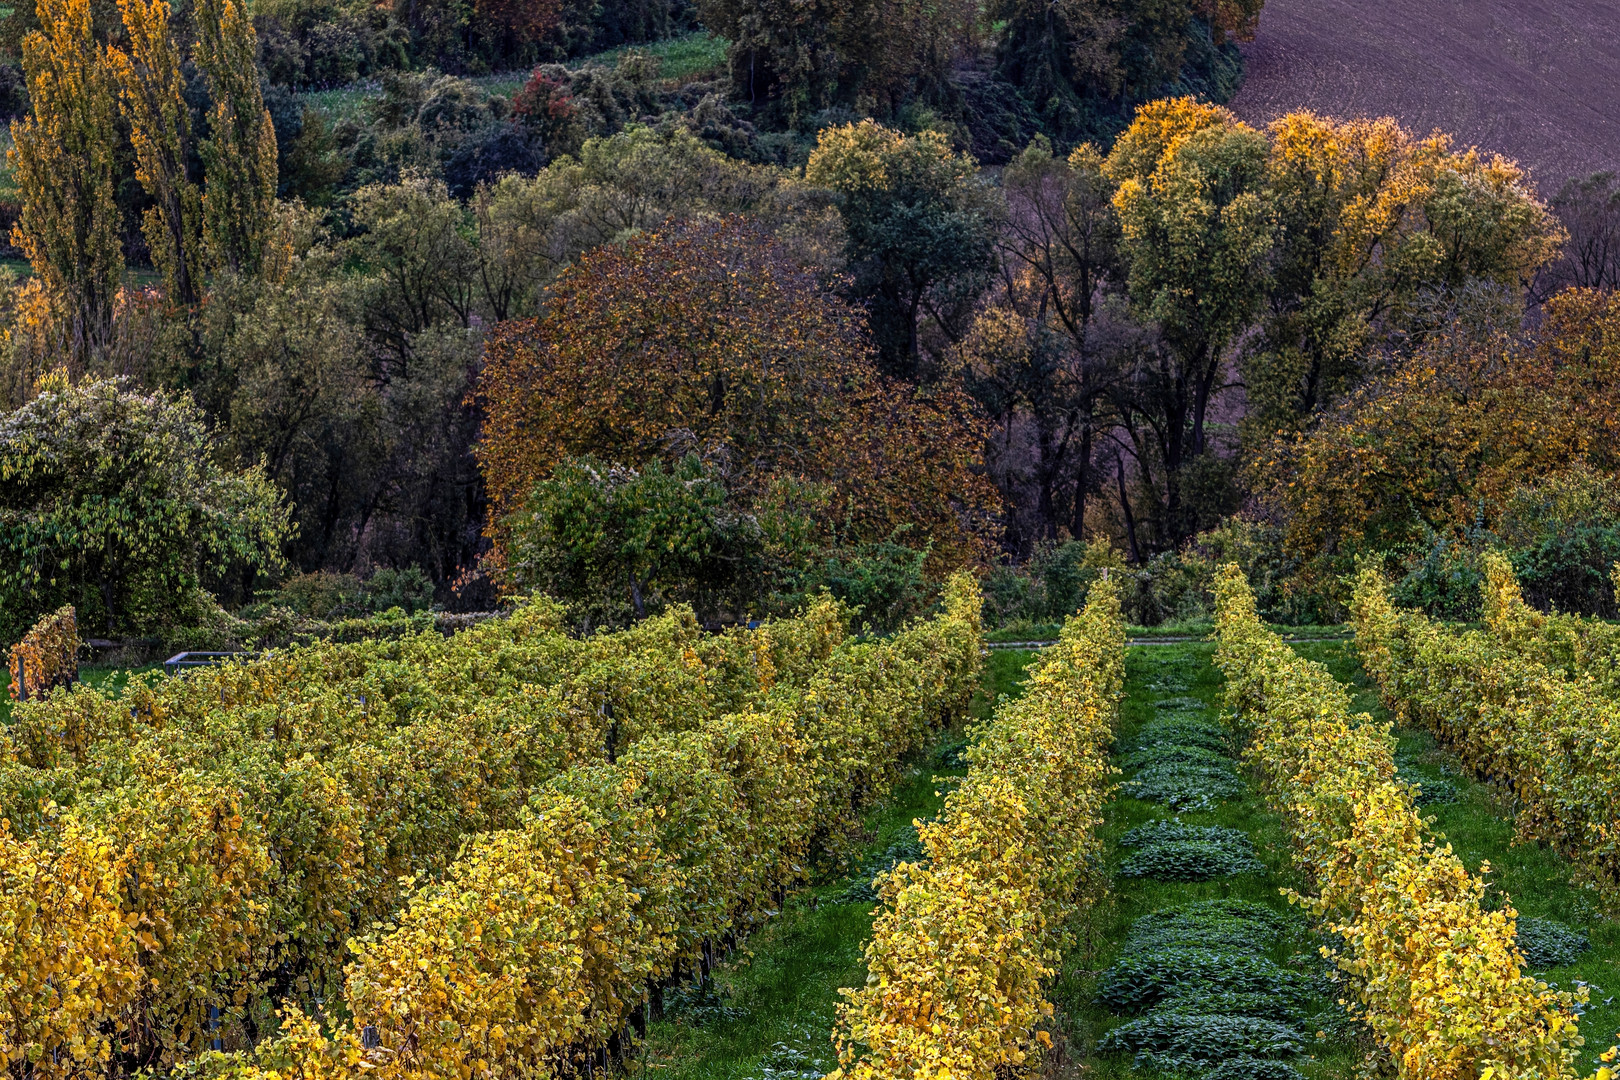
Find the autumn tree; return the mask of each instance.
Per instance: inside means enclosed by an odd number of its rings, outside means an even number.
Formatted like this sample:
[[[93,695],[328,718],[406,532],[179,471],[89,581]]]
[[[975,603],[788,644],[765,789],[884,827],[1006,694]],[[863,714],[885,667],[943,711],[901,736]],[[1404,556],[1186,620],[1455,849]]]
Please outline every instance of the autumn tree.
[[[256,60],[257,36],[242,0],[198,0],[193,12],[198,34],[194,60],[205,76],[212,103],[209,119],[209,134],[201,149],[206,182],[202,199],[204,239],[209,260],[215,267],[251,274],[259,269],[273,224],[277,175],[277,152],[274,128],[262,97]]]
[[[921,355],[920,323],[927,317],[950,338],[960,337],[963,309],[985,285],[993,258],[993,230],[985,193],[977,177],[977,165],[971,157],[953,152],[946,137],[931,130],[908,136],[870,120],[823,131],[806,167],[806,181],[835,192],[847,238],[848,262],[855,275],[855,295],[869,299],[873,332],[888,371],[905,378],[917,378]]]
[[[477,0],[472,6],[475,23],[488,32],[510,35],[519,41],[534,41],[542,37],[556,25],[562,13],[561,0]]]
[[[128,50],[110,46],[106,57],[120,87],[123,112],[129,124],[136,158],[136,176],[154,204],[144,212],[143,233],[171,299],[188,306],[199,300],[202,286],[202,196],[189,174],[188,160],[192,150],[190,108],[185,99],[180,54],[170,27],[170,9],[165,0],[120,0],[119,7],[128,39]]]
[[[999,234],[1000,269],[992,294],[993,303],[982,311],[958,350],[971,390],[1002,427],[991,451],[1001,489],[1011,495],[1009,513],[1015,517],[1008,539],[1018,549],[1034,539],[1057,540],[1061,527],[1077,538],[1084,533],[1087,497],[1096,482],[1091,467],[1096,445],[1113,421],[1107,396],[1116,376],[1116,340],[1104,311],[1107,288],[1120,277],[1118,220],[1112,205],[1114,186],[1095,147],[1083,144],[1066,157],[1055,156],[1043,138],[1009,163],[1001,178],[1005,207]]]
[[[1611,294],[1573,290],[1549,302],[1545,324],[1530,340],[1515,340],[1516,326],[1459,326],[1430,340],[1417,355],[1347,396],[1308,432],[1275,440],[1260,466],[1265,501],[1287,526],[1287,544],[1299,557],[1342,570],[1357,553],[1408,551],[1437,537],[1454,539],[1473,525],[1495,530],[1518,491],[1576,469],[1613,477],[1620,469],[1620,420],[1620,305]]]
[[[858,312],[825,292],[759,227],[736,218],[694,223],[589,252],[557,279],[539,318],[505,322],[492,334],[477,395],[487,418],[477,451],[493,504],[489,527],[498,544],[504,544],[511,516],[559,461],[586,454],[635,468],[653,460],[677,460],[692,452],[721,465],[730,491],[745,500],[761,496],[778,477],[795,477],[829,486],[833,501],[827,517],[858,538],[886,538],[902,525],[916,523],[919,541],[934,540],[948,559],[976,552],[982,519],[993,507],[994,495],[978,473],[981,430],[966,399],[945,389],[926,396],[883,379],[875,370]]]
[[[1544,298],[1566,287],[1620,290],[1620,180],[1613,171],[1567,180],[1550,206],[1569,235],[1560,259],[1549,265],[1537,284],[1537,294]]]
[[[76,367],[83,371],[108,344],[124,264],[114,192],[116,139],[114,85],[94,38],[90,0],[39,0],[40,29],[23,38],[22,57],[33,115],[12,123],[13,147],[9,154],[23,206],[12,239],[24,252],[42,286],[38,298],[52,310],[48,318],[58,326],[63,349]]]
[[[1267,133],[1272,149],[1267,168],[1272,205],[1279,227],[1262,336],[1246,354],[1241,365],[1250,409],[1245,425],[1252,446],[1284,430],[1297,430],[1314,413],[1359,384],[1394,346],[1408,348],[1438,324],[1447,298],[1475,283],[1487,283],[1520,295],[1557,250],[1560,230],[1518,166],[1499,157],[1454,150],[1442,135],[1417,139],[1390,119],[1341,122],[1296,112],[1274,122]]]
[[[1201,524],[1183,492],[1188,470],[1210,454],[1209,406],[1225,377],[1229,346],[1257,315],[1265,296],[1277,223],[1265,181],[1270,148],[1264,134],[1239,122],[1225,110],[1183,98],[1145,105],[1109,155],[1107,172],[1119,185],[1114,199],[1122,234],[1121,249],[1128,266],[1126,285],[1134,314],[1155,327],[1163,346],[1143,353],[1130,382],[1130,397],[1121,400],[1138,465],[1158,472],[1163,486],[1160,541],[1176,546]]]

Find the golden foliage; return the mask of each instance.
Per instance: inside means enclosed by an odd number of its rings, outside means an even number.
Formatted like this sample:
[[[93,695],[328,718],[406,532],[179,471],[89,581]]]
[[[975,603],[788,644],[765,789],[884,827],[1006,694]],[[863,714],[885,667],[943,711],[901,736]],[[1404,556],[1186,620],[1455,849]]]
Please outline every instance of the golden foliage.
[[[1321,665],[1302,659],[1260,624],[1249,587],[1235,565],[1223,568],[1217,587],[1217,662],[1228,678],[1228,701],[1253,734],[1245,757],[1261,771],[1271,801],[1295,834],[1295,860],[1318,894],[1289,897],[1324,916],[1345,945],[1331,955],[1349,986],[1354,1009],[1392,1060],[1399,1076],[1413,1080],[1474,1080],[1479,1077],[1570,1078],[1580,1039],[1574,1011],[1586,994],[1556,991],[1522,973],[1511,906],[1492,912],[1483,907],[1484,883],[1433,837],[1413,806],[1411,787],[1395,778],[1392,734],[1365,714],[1351,715],[1349,694]]]
[[[24,37],[21,50],[32,114],[12,124],[13,148],[8,152],[23,206],[11,239],[24,252],[51,301],[71,364],[80,372],[104,348],[111,332],[114,305],[124,265],[119,233],[119,214],[114,198],[115,108],[113,83],[94,38],[90,0],[42,0],[38,5],[40,28]]]
[[[1027,1063],[1038,1022],[1052,1011],[1041,985],[1053,972],[1063,949],[1065,920],[1094,898],[1101,809],[1110,789],[1107,755],[1123,679],[1124,637],[1117,587],[1106,578],[1093,584],[1085,610],[1067,622],[1061,640],[1031,668],[1024,697],[1002,706],[972,749],[969,776],[948,796],[941,821],[917,825],[930,862],[901,864],[881,882],[882,903],[867,950],[867,984],[844,992],[838,1035],[842,1068],[831,1077],[855,1080],[994,1079]]]
[[[1485,555],[1485,631],[1453,631],[1430,621],[1421,612],[1397,610],[1388,602],[1381,577],[1369,570],[1358,581],[1353,610],[1364,665],[1377,681],[1388,706],[1405,719],[1429,729],[1477,774],[1511,784],[1523,808],[1513,816],[1518,840],[1548,843],[1578,862],[1610,892],[1620,886],[1620,838],[1614,826],[1620,807],[1611,782],[1620,754],[1620,705],[1614,701],[1615,655],[1620,629],[1595,619],[1540,615],[1525,604],[1508,561],[1497,552]]]
[[[563,635],[558,608],[541,600],[445,640],[437,632],[350,645],[323,644],[170,678],[139,677],[115,695],[88,687],[16,704],[13,724],[0,731],[0,844],[6,845],[0,925],[20,928],[0,954],[8,1053],[62,1065],[94,1059],[108,1042],[164,1067],[182,1067],[219,1035],[219,1024],[265,1014],[285,994],[283,1036],[228,1067],[252,1075],[336,1075],[374,1057],[353,1038],[326,1039],[301,1012],[340,990],[351,937],[395,933],[385,957],[445,945],[412,911],[448,916],[475,882],[563,880],[547,860],[596,842],[603,857],[649,868],[638,895],[657,934],[611,947],[582,926],[591,1018],[580,1031],[599,1031],[644,975],[761,916],[803,869],[811,842],[839,808],[816,809],[817,775],[857,775],[846,761],[808,759],[817,716],[859,716],[891,733],[865,742],[897,754],[938,715],[963,708],[976,682],[978,622],[936,631],[931,624],[880,647],[845,645],[847,612],[823,599],[798,618],[707,636],[685,610],[582,640]],[[58,963],[85,966],[81,995],[40,966],[39,951],[68,936],[84,949]],[[431,984],[356,982],[372,1000],[442,1006]],[[689,886],[678,900],[653,888],[660,880]],[[420,889],[448,877],[462,893]],[[107,904],[119,930],[96,928]],[[841,663],[834,654],[855,650],[865,662]],[[608,963],[635,954],[640,968]]]
[[[277,145],[272,121],[263,101],[256,58],[257,37],[245,3],[240,0],[198,0],[193,14],[198,32],[193,59],[206,78],[212,103],[208,138],[201,148],[207,184],[202,196],[203,234],[207,257],[214,268],[256,274],[265,258],[276,225]]]
[[[125,868],[109,838],[101,831],[51,809],[46,826],[27,840],[14,835],[8,822],[0,821],[0,1057],[9,1067],[27,1069],[40,1080],[105,1074],[114,1043],[104,1021],[130,1007],[143,981],[136,955],[136,935],[121,912],[119,879]]]
[[[813,841],[828,838],[892,782],[899,758],[938,724],[962,716],[972,695],[980,662],[978,586],[961,573],[949,583],[944,614],[879,644],[840,644],[804,686],[779,685],[755,710],[707,720],[686,738],[649,737],[616,762],[573,769],[550,781],[532,797],[522,828],[476,836],[443,882],[418,891],[401,917],[356,943],[346,991],[357,1022],[373,1026],[381,1046],[412,1072],[446,1077],[551,1075],[567,1052],[589,1052],[607,1044],[657,981],[702,955],[706,931],[745,930],[803,877]]]
[[[11,695],[14,700],[33,698],[57,686],[70,684],[77,680],[77,658],[80,645],[74,607],[64,606],[55,612],[40,619],[18,643],[10,648]]]
[[[191,149],[190,112],[185,98],[180,54],[169,25],[170,9],[166,0],[119,0],[119,8],[130,45],[128,53],[114,46],[107,49],[107,62],[121,89],[123,114],[130,123],[137,178],[154,204],[144,212],[143,233],[172,302],[191,305],[199,298],[202,281],[202,195],[188,177],[187,156]]]

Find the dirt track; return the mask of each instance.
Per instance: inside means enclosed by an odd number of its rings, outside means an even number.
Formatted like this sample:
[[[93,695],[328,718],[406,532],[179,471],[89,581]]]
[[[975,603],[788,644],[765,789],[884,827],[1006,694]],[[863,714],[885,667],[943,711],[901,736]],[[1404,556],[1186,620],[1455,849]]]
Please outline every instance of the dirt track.
[[[1230,106],[1250,123],[1261,123],[1291,109],[1306,108],[1332,115],[1390,115],[1421,134],[1438,127],[1453,134],[1457,142],[1503,153],[1530,167],[1545,196],[1553,194],[1566,178],[1603,169],[1620,170],[1620,3],[1579,0],[1267,0],[1256,41],[1244,46],[1248,79]]]

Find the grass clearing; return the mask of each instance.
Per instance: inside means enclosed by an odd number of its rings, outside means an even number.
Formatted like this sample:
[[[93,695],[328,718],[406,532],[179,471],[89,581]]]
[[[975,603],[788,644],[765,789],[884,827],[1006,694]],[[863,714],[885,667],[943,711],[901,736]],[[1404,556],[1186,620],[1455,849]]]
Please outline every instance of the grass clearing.
[[[680,82],[691,81],[699,76],[718,75],[725,71],[728,41],[705,30],[699,30],[651,44],[620,46],[568,62],[568,68],[577,69],[594,65],[615,66],[623,55],[632,51],[643,53],[659,61],[659,77],[667,81]]]
[[[615,66],[626,53],[633,51],[651,56],[659,62],[659,77],[665,84],[679,84],[705,77],[718,77],[725,72],[728,41],[706,31],[701,30],[648,44],[621,46],[569,61],[565,65],[574,71],[591,66]],[[382,96],[382,87],[379,79],[371,78],[340,87],[304,92],[299,95],[306,104],[321,109],[332,122],[347,119],[365,120],[366,103]],[[470,81],[488,96],[512,97],[529,78],[529,69],[469,77]]]

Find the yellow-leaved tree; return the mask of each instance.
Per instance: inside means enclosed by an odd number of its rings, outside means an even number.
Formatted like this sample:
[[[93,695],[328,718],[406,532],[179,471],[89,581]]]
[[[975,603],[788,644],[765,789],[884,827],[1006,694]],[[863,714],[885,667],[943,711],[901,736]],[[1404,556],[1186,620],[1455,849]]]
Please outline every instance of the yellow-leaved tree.
[[[187,162],[191,139],[189,108],[183,97],[180,54],[169,26],[170,10],[167,0],[119,0],[119,8],[129,40],[129,51],[110,46],[107,53],[108,64],[121,89],[122,111],[130,124],[138,179],[155,204],[144,212],[143,229],[154,262],[162,274],[170,299],[189,306],[201,296],[202,193],[188,175]]]
[[[263,101],[255,58],[258,39],[245,6],[238,0],[199,0],[194,10],[198,37],[193,59],[204,74],[213,103],[209,119],[210,135],[201,148],[207,182],[202,196],[204,245],[211,268],[254,274],[261,265],[273,222],[277,179],[277,145],[271,119]]]
[[[80,370],[108,344],[124,265],[114,193],[115,89],[93,35],[90,0],[38,0],[39,29],[27,35],[21,45],[32,115],[11,124],[14,146],[9,154],[23,206],[11,239],[27,255],[38,283],[29,299],[48,310],[56,349]]]

